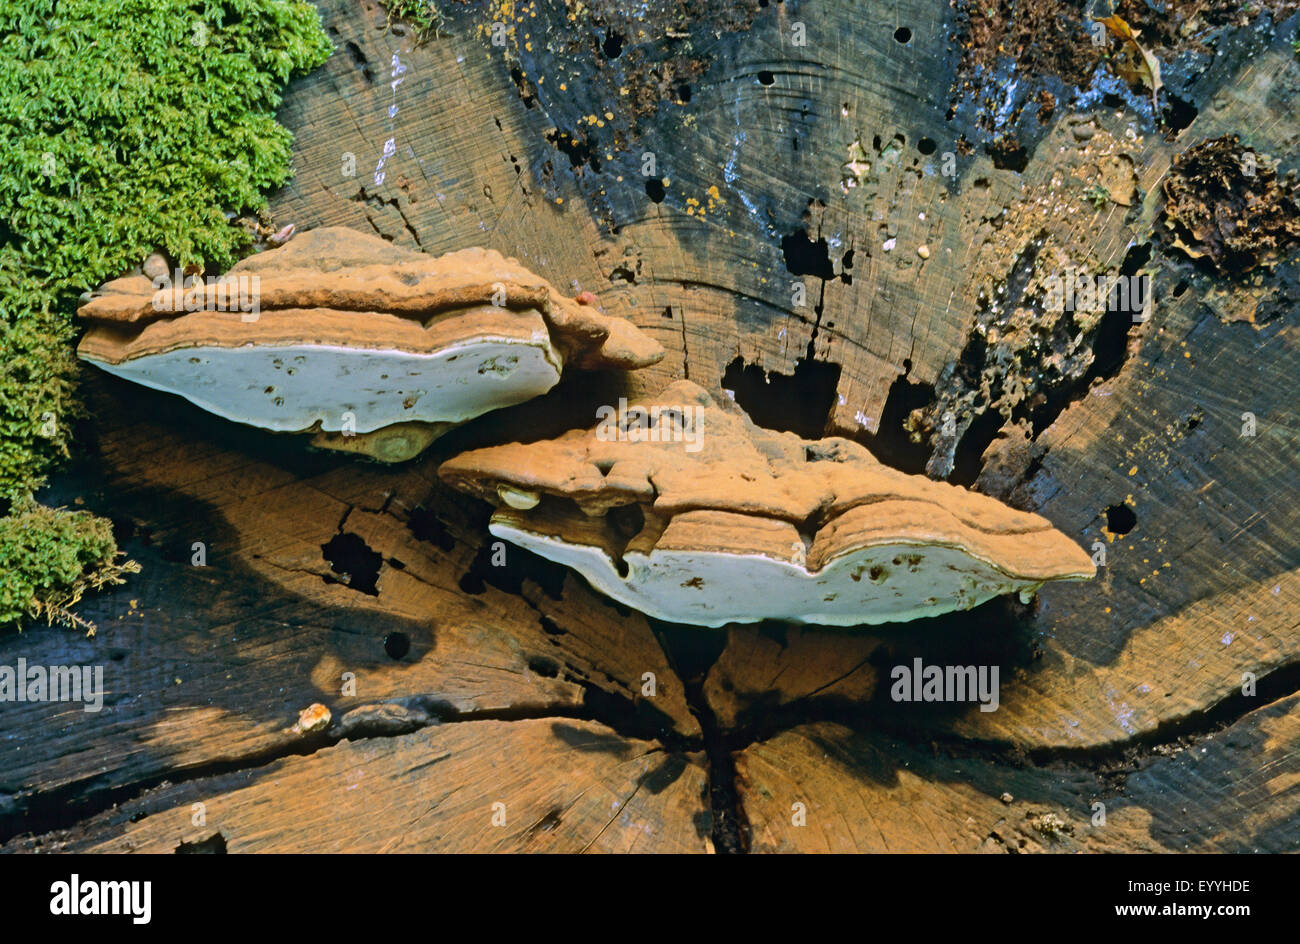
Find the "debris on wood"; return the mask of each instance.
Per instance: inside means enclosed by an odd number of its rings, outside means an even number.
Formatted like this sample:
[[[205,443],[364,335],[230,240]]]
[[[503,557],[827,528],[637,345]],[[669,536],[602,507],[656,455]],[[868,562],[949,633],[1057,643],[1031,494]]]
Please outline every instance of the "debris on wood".
[[[1121,51],[1108,60],[1122,78],[1131,85],[1141,85],[1150,90],[1153,110],[1158,110],[1158,94],[1162,86],[1160,64],[1157,58],[1139,44],[1137,35],[1122,17],[1114,14],[1097,19],[1110,33],[1121,41]]]
[[[1273,267],[1300,243],[1300,205],[1293,173],[1279,179],[1275,161],[1242,145],[1235,133],[1204,141],[1175,156],[1163,184],[1166,201],[1162,221],[1171,246],[1226,276],[1239,276],[1260,267]]]

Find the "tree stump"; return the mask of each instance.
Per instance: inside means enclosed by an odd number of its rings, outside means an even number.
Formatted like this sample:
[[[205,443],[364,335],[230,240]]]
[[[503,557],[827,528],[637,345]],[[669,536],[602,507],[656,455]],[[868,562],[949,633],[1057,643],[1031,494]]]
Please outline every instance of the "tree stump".
[[[336,54],[289,90],[280,119],[295,133],[295,179],[271,201],[275,226],[348,226],[430,254],[485,245],[654,334],[669,355],[633,375],[569,377],[540,400],[482,417],[396,468],[308,450],[303,442],[221,422],[184,402],[103,376],[88,376],[86,453],[48,496],[112,516],[142,575],[81,605],[100,630],[89,640],[38,627],[0,642],[0,663],[105,664],[105,711],[58,703],[9,706],[0,818],[5,848],[179,851],[1293,851],[1299,848],[1300,551],[1294,246],[1271,267],[1227,275],[1172,246],[1163,187],[1190,146],[1234,134],[1291,170],[1300,133],[1290,104],[1300,87],[1293,8],[1274,2],[1249,25],[1215,21],[1229,39],[1198,59],[1151,23],[1138,36],[1169,50],[1162,112],[1118,77],[1090,79],[1022,48],[1012,65],[991,58],[984,12],[911,0],[886,7],[820,0],[733,7],[703,0],[623,12],[615,5],[444,4],[441,32],[423,41],[372,0],[319,2]],[[494,548],[485,507],[438,482],[438,462],[467,448],[589,426],[596,407],[686,379],[733,396],[759,425],[857,439],[890,465],[977,488],[1048,518],[1102,563],[1094,581],[1046,587],[1031,605],[1000,599],[967,613],[866,630],[762,625],[711,630],[659,624],[602,599],[571,573],[515,548]],[[1121,307],[1041,330],[1043,275],[1062,267],[1151,277],[1148,318]],[[998,667],[998,708],[898,700],[896,669],[925,664]],[[1090,21],[1070,3],[1026,5],[1002,27],[1050,14],[1086,43]],[[298,721],[313,703],[330,710],[324,728]]]

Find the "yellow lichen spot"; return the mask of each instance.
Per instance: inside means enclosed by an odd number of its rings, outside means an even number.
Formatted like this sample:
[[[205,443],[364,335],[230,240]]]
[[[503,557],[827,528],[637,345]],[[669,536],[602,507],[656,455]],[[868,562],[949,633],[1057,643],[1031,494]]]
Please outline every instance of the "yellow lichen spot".
[[[532,46],[531,42],[525,42],[524,46],[525,50],[531,52],[532,50]]]
[[[560,205],[564,202],[562,197],[556,197],[554,202],[558,205]]]
[[[561,91],[567,91],[567,84],[562,82],[559,87]]]
[[[607,110],[604,114],[605,119],[611,121],[614,119],[613,113]]]
[[[1136,475],[1138,471],[1138,467],[1135,465],[1130,468],[1127,474],[1131,477]]]

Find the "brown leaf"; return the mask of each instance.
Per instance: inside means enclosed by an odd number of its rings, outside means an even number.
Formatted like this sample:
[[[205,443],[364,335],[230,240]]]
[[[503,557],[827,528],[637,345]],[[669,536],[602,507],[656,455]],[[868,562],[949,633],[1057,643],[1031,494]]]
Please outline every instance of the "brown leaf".
[[[1121,40],[1125,50],[1129,53],[1129,58],[1116,58],[1112,60],[1116,70],[1124,81],[1131,85],[1145,85],[1152,90],[1153,109],[1158,108],[1157,96],[1162,84],[1159,60],[1138,43],[1137,36],[1123,18],[1117,15],[1097,19],[1106,26],[1107,30]]]

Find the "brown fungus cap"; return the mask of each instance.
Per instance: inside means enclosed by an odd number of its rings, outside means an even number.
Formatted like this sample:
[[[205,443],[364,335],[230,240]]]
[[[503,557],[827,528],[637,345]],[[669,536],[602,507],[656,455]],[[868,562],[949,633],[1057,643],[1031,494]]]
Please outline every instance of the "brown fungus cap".
[[[882,466],[864,447],[840,437],[813,441],[756,427],[736,406],[719,404],[691,382],[678,382],[654,398],[602,408],[597,425],[546,441],[476,449],[444,462],[439,473],[449,483],[499,505],[491,530],[580,570],[599,590],[659,617],[709,625],[766,618],[847,624],[881,622],[965,608],[1003,592],[1031,593],[1045,581],[1089,578],[1096,572],[1088,555],[1041,516],[1007,507],[991,497]],[[789,611],[804,589],[803,612]],[[794,590],[777,589],[788,577]]]
[[[483,413],[529,400],[554,387],[566,367],[631,370],[661,360],[663,348],[629,322],[562,295],[545,280],[491,249],[471,248],[433,258],[345,228],[325,228],[305,233],[282,247],[246,258],[219,279],[155,283],[141,274],[106,283],[79,311],[90,325],[78,348],[79,356],[107,371],[147,386],[177,394],[226,419],[277,431],[316,433],[314,444],[396,462],[412,457],[444,431]]]
[[[562,295],[546,280],[492,249],[467,248],[436,257],[398,247],[380,238],[342,227],[328,227],[306,232],[280,248],[253,255],[234,265],[224,277],[258,276],[260,314],[285,310],[387,314],[425,325],[440,315],[466,309],[534,310],[540,312],[567,364],[587,369],[613,368],[634,369],[655,363],[664,357],[661,346],[633,325]],[[98,325],[139,329],[154,321],[187,319],[188,291],[180,284],[155,290],[153,282],[141,274],[106,282],[78,312],[80,317]],[[101,359],[109,359],[114,346],[142,337],[133,331],[99,335],[92,328],[91,344]],[[305,335],[327,334],[339,345],[352,341],[346,320],[314,333],[307,321],[296,325]],[[217,318],[229,343],[246,343],[247,325],[236,318]],[[204,293],[202,311],[217,312],[217,293],[211,289]],[[363,334],[362,319],[353,318],[350,329]],[[130,356],[139,356],[149,350],[137,344]]]

